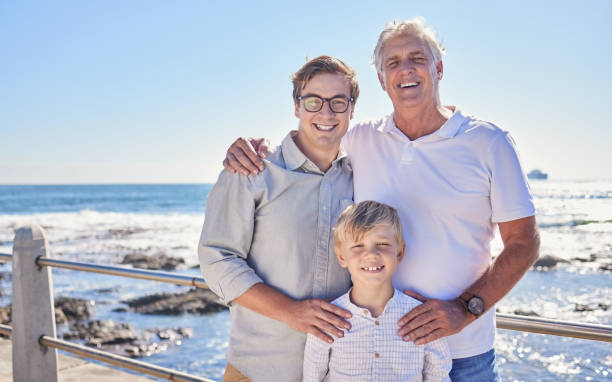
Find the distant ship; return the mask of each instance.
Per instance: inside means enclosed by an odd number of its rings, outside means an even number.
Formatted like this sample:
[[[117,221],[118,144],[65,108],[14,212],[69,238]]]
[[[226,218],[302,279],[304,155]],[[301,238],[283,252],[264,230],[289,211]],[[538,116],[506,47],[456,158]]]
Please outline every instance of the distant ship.
[[[548,178],[548,174],[543,172],[538,169],[534,169],[527,174],[527,177],[530,179],[536,179],[545,180]]]

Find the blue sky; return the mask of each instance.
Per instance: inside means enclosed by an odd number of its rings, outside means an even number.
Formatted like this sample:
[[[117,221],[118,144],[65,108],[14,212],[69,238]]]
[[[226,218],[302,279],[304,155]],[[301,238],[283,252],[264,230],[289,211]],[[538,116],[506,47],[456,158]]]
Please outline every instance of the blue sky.
[[[441,92],[442,103],[462,106],[465,111],[496,123],[513,134],[526,170],[539,166],[554,178],[612,178],[611,129],[612,1],[428,1],[392,1],[375,4],[371,1],[247,2],[178,1],[90,1],[0,1],[0,42],[3,54],[0,63],[0,184],[91,183],[136,183],[215,182],[226,148],[238,136],[267,136],[275,143],[298,124],[292,109],[290,75],[310,57],[331,53],[357,69],[361,90],[354,121],[378,118],[392,111],[390,101],[379,85],[369,60],[380,31],[389,20],[424,16],[437,31],[447,49]]]

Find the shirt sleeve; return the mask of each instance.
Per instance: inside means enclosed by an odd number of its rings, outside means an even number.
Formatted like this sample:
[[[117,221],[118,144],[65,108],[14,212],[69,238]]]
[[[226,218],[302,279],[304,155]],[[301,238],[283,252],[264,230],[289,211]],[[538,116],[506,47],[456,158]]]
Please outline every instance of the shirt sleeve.
[[[489,148],[489,168],[491,179],[491,185],[490,196],[492,212],[492,220],[494,223],[505,222],[535,215],[535,209],[532,196],[527,181],[526,177],[521,166],[519,158],[514,141],[506,131],[496,137]]]
[[[331,349],[331,344],[325,342],[314,336],[308,333],[304,352],[303,371],[303,382],[322,382],[327,374],[329,369],[329,361]]]
[[[223,171],[207,198],[205,219],[198,248],[199,261],[202,274],[209,288],[226,304],[230,304],[232,300],[240,296],[253,285],[263,281],[246,262],[253,236],[254,226],[255,199],[249,187],[250,178],[239,174],[233,174]]]
[[[423,382],[438,382],[442,381],[447,382],[451,382],[449,375],[452,366],[452,362],[448,345],[445,339],[443,338],[431,342],[425,345],[424,353]]]

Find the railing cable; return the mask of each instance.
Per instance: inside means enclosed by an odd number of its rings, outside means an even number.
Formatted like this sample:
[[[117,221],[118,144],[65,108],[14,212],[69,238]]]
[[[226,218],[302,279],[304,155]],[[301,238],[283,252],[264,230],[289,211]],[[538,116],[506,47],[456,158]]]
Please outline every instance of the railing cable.
[[[109,364],[156,377],[179,382],[214,382],[213,380],[184,373],[174,370],[150,364],[114,354],[66,341],[43,335],[38,339],[41,345],[66,351],[81,357],[94,359]]]

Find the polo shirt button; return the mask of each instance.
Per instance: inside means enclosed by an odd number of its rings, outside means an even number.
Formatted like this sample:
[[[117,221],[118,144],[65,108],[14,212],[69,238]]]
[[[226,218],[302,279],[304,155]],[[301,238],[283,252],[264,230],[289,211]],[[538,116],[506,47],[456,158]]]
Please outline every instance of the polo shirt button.
[[[377,353],[374,353],[374,357],[377,358],[381,357],[380,356],[379,353],[375,352]]]
[[[363,313],[367,315],[369,312],[366,308],[365,310],[364,308]]]
[[[377,326],[379,325],[379,321],[377,319],[375,322],[376,327]]]

